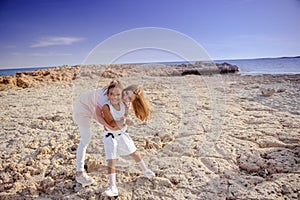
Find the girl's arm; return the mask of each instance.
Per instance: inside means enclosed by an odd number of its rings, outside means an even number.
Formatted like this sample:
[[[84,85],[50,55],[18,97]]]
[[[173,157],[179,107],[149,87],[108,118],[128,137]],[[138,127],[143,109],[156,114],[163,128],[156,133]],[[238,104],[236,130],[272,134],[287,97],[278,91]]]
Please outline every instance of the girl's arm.
[[[98,106],[97,105],[96,111],[97,121],[104,126],[110,129],[111,130],[119,130],[117,127],[117,129],[111,126],[107,123],[103,117],[102,112],[103,112],[101,108]]]
[[[123,126],[123,121],[118,121],[116,122],[113,118],[110,112],[109,106],[108,105],[104,105],[102,109],[104,120],[109,126],[106,127],[112,130],[120,130],[124,125]]]

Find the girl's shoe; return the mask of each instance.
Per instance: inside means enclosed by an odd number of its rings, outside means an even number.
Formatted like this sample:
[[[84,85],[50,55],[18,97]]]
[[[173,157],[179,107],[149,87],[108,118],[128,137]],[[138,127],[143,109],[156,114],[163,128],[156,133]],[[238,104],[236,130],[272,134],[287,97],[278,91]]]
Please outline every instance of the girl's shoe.
[[[95,181],[93,178],[89,177],[86,173],[82,173],[80,176],[76,176],[76,181],[81,184],[82,184],[83,187],[90,185],[92,185]]]
[[[108,187],[103,193],[102,191],[102,196],[108,196],[110,197],[115,196],[113,197],[117,196],[118,196],[118,191],[117,187],[113,187],[112,186]]]
[[[148,178],[148,179],[152,179],[150,178],[155,177],[155,173],[150,170],[151,169],[148,169],[144,171],[144,176]]]

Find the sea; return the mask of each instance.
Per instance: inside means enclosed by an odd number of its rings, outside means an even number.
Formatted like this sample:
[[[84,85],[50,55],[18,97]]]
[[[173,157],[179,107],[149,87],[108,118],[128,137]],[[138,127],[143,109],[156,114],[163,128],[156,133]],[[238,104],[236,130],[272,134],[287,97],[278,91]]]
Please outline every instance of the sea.
[[[210,62],[219,63],[223,63],[225,62],[233,65],[237,65],[239,69],[239,74],[244,75],[248,75],[271,74],[300,74],[300,56],[295,57],[291,57],[269,58],[247,59],[226,60],[222,60],[208,61]],[[36,70],[52,68],[54,67],[44,67],[42,68],[29,68],[7,69],[0,69],[0,76],[7,76],[16,74],[18,72],[30,72]],[[173,65],[183,64],[194,63],[192,62],[162,62],[158,63],[139,63],[145,65],[149,64]]]
[[[0,76],[4,76],[15,75],[16,73],[23,72],[31,72],[36,70],[40,70],[53,68],[55,67],[50,66],[52,67],[43,67],[27,68],[23,68],[7,69],[0,69]]]
[[[296,56],[298,57],[292,57],[270,58],[250,59],[228,60],[222,60],[216,61],[216,63],[220,63],[225,62],[235,65],[239,66],[239,73],[243,75],[248,75],[269,74],[300,74],[300,56]]]

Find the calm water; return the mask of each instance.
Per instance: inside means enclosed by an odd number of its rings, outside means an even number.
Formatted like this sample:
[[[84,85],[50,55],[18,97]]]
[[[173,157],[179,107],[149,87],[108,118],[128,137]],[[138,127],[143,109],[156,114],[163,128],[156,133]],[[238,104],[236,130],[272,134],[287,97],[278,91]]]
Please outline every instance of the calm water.
[[[255,59],[235,60],[215,61],[219,63],[223,62],[227,62],[238,66],[241,74],[294,74],[300,74],[300,57],[297,57],[293,58],[275,58]]]
[[[250,74],[300,74],[300,57],[295,57],[291,58],[273,58],[255,59],[233,60],[218,60],[214,62],[219,63],[226,62],[238,66],[240,71],[239,73],[245,75]],[[12,75],[18,72],[26,72],[33,71],[39,69],[47,69],[45,68],[24,68],[22,69],[0,69],[0,76],[5,76]],[[180,64],[185,62],[168,62],[166,63],[158,63],[161,64]]]
[[[54,68],[52,67],[44,67],[42,68],[26,68],[10,69],[0,69],[0,76],[6,76],[13,75],[19,72],[31,72],[37,70],[45,69]]]

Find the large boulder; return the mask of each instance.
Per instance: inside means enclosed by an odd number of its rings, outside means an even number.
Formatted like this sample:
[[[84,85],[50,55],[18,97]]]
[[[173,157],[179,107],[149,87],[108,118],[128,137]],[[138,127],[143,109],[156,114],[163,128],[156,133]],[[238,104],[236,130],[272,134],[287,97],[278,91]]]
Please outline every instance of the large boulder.
[[[16,86],[16,77],[14,76],[0,76],[0,91],[6,90]]]
[[[221,74],[228,73],[235,73],[239,71],[239,70],[237,65],[233,65],[225,62],[220,64],[217,63],[216,65],[220,71]]]

